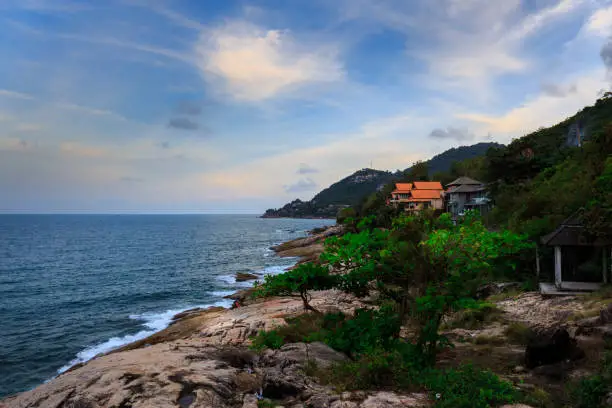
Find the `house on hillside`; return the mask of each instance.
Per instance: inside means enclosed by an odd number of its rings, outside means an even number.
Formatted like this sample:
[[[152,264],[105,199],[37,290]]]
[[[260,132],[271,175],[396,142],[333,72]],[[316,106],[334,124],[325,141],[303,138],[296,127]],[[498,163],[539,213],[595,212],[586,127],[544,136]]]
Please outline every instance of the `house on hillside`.
[[[432,208],[438,210],[444,210],[444,190],[440,182],[435,181],[431,182],[416,181],[412,183],[396,183],[394,189],[391,194],[391,198],[388,202],[389,204],[403,209],[409,212],[419,211],[428,208]]]
[[[455,218],[462,216],[466,210],[474,210],[483,215],[487,213],[490,208],[490,199],[487,197],[486,186],[481,182],[465,176],[458,178],[447,185],[445,194],[447,211]]]

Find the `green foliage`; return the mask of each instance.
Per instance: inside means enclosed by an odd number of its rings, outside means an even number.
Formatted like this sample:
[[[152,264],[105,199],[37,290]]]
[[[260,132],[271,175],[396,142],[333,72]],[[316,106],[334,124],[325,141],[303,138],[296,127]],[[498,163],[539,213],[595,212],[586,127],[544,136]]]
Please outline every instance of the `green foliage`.
[[[273,408],[277,407],[277,404],[274,403],[268,399],[262,399],[264,400],[259,400],[257,403],[257,407],[260,408]]]
[[[268,331],[263,330],[258,333],[258,335],[252,338],[252,342],[250,348],[257,351],[262,351],[268,348],[271,349],[277,349],[281,348],[284,343],[285,345],[285,340],[284,336],[275,329]]]
[[[329,273],[329,268],[311,263],[303,263],[292,270],[281,274],[275,275],[266,275],[263,284],[257,285],[253,295],[257,297],[284,296],[299,295],[303,301],[304,309],[319,312],[309,304],[311,297],[309,292],[315,290],[323,290],[332,288],[336,285],[337,277]]]
[[[435,408],[486,408],[513,403],[518,397],[517,393],[511,383],[502,380],[492,372],[485,370],[480,370],[470,365],[466,365],[457,369],[449,369],[444,371],[432,370],[423,378],[424,384],[436,400]]]
[[[336,330],[330,331],[325,341],[333,348],[346,353],[346,354],[355,356],[378,348],[386,350],[392,349],[397,341],[401,325],[398,314],[388,307],[383,307],[379,310],[374,310],[360,309],[356,310],[354,317],[346,320],[338,326]]]
[[[336,219],[338,224],[342,224],[351,223],[352,221],[356,216],[356,212],[354,208],[350,207],[343,209],[339,211],[337,216]]]
[[[413,391],[424,388],[430,393],[431,399],[435,401],[434,408],[487,408],[515,402],[519,397],[512,384],[502,380],[492,372],[480,370],[468,365],[453,369],[440,370],[436,369],[422,369],[411,363],[411,351],[403,352],[398,350],[390,351],[376,349],[367,354],[360,355],[357,360],[339,363],[333,366],[326,372],[320,371],[316,374],[322,382],[334,385],[341,390],[360,390],[388,388]]]
[[[571,388],[571,397],[576,408],[602,408],[607,407],[606,400],[609,393],[612,392],[612,352],[607,350],[598,373],[581,379]]]

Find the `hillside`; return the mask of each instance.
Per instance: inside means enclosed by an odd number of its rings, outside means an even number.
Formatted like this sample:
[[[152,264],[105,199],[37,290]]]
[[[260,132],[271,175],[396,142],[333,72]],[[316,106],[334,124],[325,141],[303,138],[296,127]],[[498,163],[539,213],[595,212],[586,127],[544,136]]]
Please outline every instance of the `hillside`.
[[[335,217],[340,209],[350,206],[358,205],[365,197],[375,192],[391,182],[401,177],[401,172],[395,173],[367,168],[358,171],[326,188],[313,197],[312,201],[295,200],[278,209],[268,209],[262,217],[266,218],[281,217],[300,218],[323,217]],[[452,163],[481,156],[491,147],[499,147],[503,146],[496,143],[479,143],[471,146],[464,146],[453,148],[435,156],[427,161],[430,174],[447,171],[451,169]],[[410,167],[404,171],[410,171]]]
[[[591,209],[605,192],[601,186],[605,183],[603,179],[606,169],[611,163],[609,158],[612,153],[612,95],[606,95],[591,106],[585,108],[573,116],[551,127],[542,129],[515,140],[507,146],[489,151],[487,157],[486,181],[490,183],[492,196],[496,206],[490,221],[527,234],[535,239],[551,231],[560,222],[579,209]]]

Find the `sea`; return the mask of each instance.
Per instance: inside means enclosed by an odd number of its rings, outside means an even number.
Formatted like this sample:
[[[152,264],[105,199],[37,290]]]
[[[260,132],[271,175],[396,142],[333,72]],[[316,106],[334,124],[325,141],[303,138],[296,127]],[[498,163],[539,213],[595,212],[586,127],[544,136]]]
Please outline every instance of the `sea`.
[[[269,247],[305,235],[313,228],[333,224],[334,220],[278,219],[263,219],[253,215],[14,215],[0,215],[0,397],[30,389],[53,378],[75,364],[87,361],[98,354],[146,337],[167,327],[176,313],[196,307],[219,306],[230,307],[231,300],[223,298],[241,288],[251,286],[253,282],[236,282],[234,277],[237,272],[250,272],[262,277],[267,274],[276,274],[295,264],[296,259],[278,257]]]

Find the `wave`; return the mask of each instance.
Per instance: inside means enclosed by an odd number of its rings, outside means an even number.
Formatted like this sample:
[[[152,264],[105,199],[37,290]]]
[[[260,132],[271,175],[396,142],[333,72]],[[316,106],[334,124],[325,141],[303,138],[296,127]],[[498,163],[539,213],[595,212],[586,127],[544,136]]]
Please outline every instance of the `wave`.
[[[56,373],[60,374],[77,364],[86,362],[92,359],[99,354],[109,352],[122,346],[133,342],[141,340],[166,328],[170,325],[174,316],[184,311],[197,308],[205,308],[213,306],[230,307],[232,302],[230,299],[223,299],[211,304],[199,305],[156,313],[152,312],[147,313],[130,315],[130,319],[143,321],[142,325],[147,329],[142,330],[134,334],[131,334],[120,337],[113,337],[106,341],[86,348],[78,353],[74,359],[59,369]],[[211,292],[214,293],[225,293],[223,292]],[[228,292],[229,295],[234,292]]]
[[[141,340],[162,330],[169,326],[172,320],[175,315],[184,311],[196,308],[204,308],[212,306],[220,306],[228,308],[232,305],[232,299],[222,299],[213,303],[202,305],[197,305],[180,309],[168,310],[161,312],[151,312],[140,314],[132,314],[128,318],[141,321],[145,329],[133,334],[126,335],[121,337],[113,337],[104,342],[87,347],[78,353],[75,358],[56,372],[60,374],[77,364],[87,362],[100,354],[109,352],[122,346],[133,342]],[[221,298],[234,293],[237,289],[249,287],[253,286],[253,281],[236,282],[235,275],[221,275],[216,278],[222,281],[235,290],[225,290],[213,291],[207,292],[212,296]],[[296,264],[294,262],[289,264],[269,266],[253,273],[259,276],[272,275],[283,273],[288,268]]]

